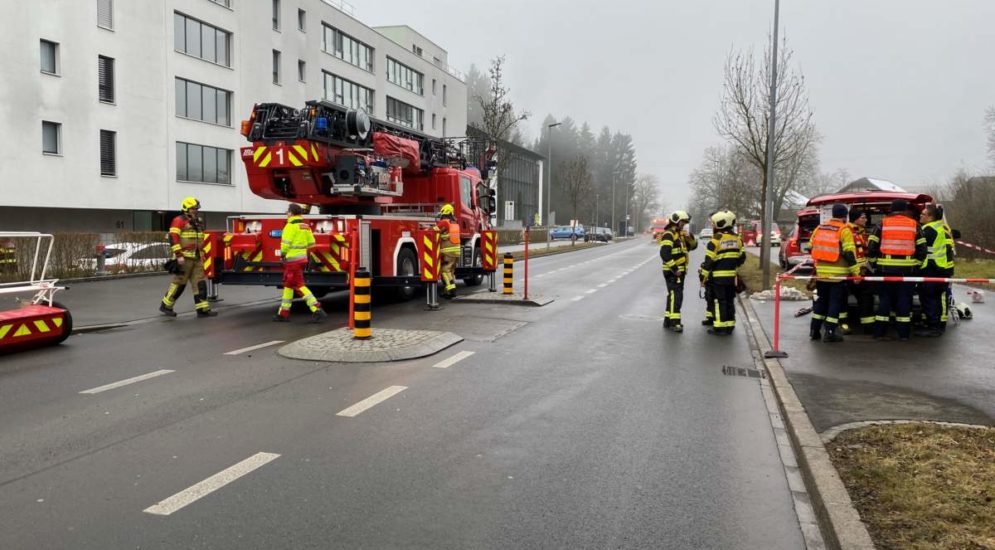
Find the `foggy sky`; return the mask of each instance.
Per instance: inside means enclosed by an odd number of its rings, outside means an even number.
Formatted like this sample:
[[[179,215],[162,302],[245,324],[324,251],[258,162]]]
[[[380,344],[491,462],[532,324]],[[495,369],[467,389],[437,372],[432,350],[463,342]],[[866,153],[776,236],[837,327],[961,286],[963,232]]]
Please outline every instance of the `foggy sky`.
[[[590,122],[595,135],[603,124],[633,135],[641,173],[655,173],[662,181],[664,203],[671,208],[686,205],[688,175],[700,163],[705,147],[723,143],[711,123],[720,101],[724,62],[730,50],[750,48],[761,53],[773,24],[774,0],[611,0],[513,0],[497,1],[465,0],[353,0],[357,17],[367,25],[408,24],[450,52],[450,64],[465,72],[473,62],[483,69],[494,56],[506,54],[506,79],[516,105],[533,113],[526,132],[534,139],[546,113]],[[781,0],[781,33],[795,53],[794,61],[805,76],[815,123],[824,138],[819,149],[822,172],[846,169],[852,177],[868,176],[888,179],[910,188],[947,180],[960,168],[978,172],[988,167],[983,120],[985,109],[995,103],[995,0]]]

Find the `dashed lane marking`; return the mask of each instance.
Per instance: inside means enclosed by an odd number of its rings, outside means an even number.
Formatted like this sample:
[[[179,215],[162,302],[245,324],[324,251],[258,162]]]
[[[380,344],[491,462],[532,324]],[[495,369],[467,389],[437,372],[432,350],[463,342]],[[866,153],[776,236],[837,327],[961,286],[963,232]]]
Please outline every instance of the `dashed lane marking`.
[[[268,342],[224,353],[224,355],[239,355],[239,354],[263,348],[277,344],[283,343],[283,340],[276,340]]]
[[[596,290],[598,289],[591,289],[586,291],[585,290],[585,294],[591,294],[598,291]]]
[[[163,369],[135,377],[90,389],[78,392],[82,394],[95,394],[114,389],[160,376],[175,372],[174,370],[167,370]]]
[[[244,476],[279,457],[279,454],[260,452],[160,502],[143,510],[146,513],[157,515],[167,516]]]
[[[585,298],[584,294],[573,298],[572,299],[573,302],[579,301]]]
[[[600,284],[599,283],[598,288],[603,288],[607,286],[607,283],[602,283],[604,284]]]
[[[343,410],[336,414],[337,416],[354,417],[372,407],[407,389],[405,386],[391,386]]]
[[[474,355],[475,352],[471,351],[462,351],[432,366],[435,368],[445,369],[453,365],[462,360]]]

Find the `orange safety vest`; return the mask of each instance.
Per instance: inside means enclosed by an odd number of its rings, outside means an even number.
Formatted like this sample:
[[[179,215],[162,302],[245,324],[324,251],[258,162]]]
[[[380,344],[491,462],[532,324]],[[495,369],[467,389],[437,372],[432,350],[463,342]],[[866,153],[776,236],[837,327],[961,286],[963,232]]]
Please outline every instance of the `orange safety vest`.
[[[910,257],[915,254],[916,244],[916,237],[918,226],[916,221],[904,215],[892,215],[887,217],[882,221],[880,247],[881,254],[892,256],[903,256]]]
[[[840,232],[846,226],[843,222],[839,220],[832,219],[817,228],[811,240],[811,257],[817,261],[832,262],[836,262],[840,256]]]
[[[458,224],[449,220],[448,224],[449,228],[448,230],[449,240],[451,244],[458,245],[460,244],[460,229]]]

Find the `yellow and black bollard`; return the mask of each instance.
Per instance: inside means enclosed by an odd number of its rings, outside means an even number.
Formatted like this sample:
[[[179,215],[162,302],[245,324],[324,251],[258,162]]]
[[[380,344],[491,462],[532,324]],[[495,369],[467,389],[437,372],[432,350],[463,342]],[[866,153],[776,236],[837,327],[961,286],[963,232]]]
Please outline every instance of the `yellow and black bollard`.
[[[355,274],[354,293],[354,339],[368,339],[372,337],[371,318],[371,276],[369,271],[364,269],[358,269]]]
[[[503,285],[503,295],[511,295],[513,292],[513,265],[514,261],[511,253],[505,253],[503,260],[504,264]]]

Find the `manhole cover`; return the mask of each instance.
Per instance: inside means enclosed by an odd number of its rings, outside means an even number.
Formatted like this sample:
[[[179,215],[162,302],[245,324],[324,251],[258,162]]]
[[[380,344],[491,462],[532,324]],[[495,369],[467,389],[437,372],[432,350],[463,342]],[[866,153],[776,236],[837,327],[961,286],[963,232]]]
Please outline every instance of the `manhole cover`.
[[[755,368],[746,368],[726,365],[722,365],[722,373],[727,376],[737,376],[761,379],[766,377],[762,372]]]

